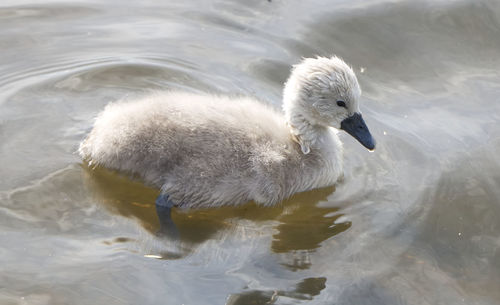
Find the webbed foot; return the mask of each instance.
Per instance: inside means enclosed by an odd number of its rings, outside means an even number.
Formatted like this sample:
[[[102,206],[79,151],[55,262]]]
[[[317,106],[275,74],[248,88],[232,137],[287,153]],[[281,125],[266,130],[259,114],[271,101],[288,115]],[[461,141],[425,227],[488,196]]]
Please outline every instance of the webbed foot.
[[[179,239],[179,232],[176,226],[171,217],[171,210],[175,204],[170,200],[168,195],[162,194],[157,197],[156,202],[156,210],[160,224],[160,228],[156,235],[167,237],[173,239]]]

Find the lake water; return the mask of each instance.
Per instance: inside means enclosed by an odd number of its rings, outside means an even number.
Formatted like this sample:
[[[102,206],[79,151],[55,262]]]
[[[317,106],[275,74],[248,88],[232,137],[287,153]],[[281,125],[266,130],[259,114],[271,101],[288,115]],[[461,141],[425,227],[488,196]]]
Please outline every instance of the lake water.
[[[176,1],[53,1],[2,0],[0,10],[0,304],[385,304],[500,304],[500,3],[494,0],[442,1],[250,0]],[[181,234],[178,242],[159,236],[161,228],[153,203],[158,191],[106,170],[86,168],[74,151],[91,127],[94,118],[110,101],[142,95],[154,90],[176,90],[251,95],[280,108],[282,86],[292,65],[305,56],[338,54],[354,67],[363,90],[362,112],[379,146],[372,154],[343,132],[346,153],[345,180],[337,186],[298,194],[275,208],[261,208],[251,203],[237,208],[173,212]]]

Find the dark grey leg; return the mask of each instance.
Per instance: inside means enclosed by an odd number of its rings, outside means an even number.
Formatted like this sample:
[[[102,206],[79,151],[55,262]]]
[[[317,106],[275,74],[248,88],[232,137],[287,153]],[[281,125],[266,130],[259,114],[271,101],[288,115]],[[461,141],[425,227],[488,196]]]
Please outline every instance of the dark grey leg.
[[[162,194],[157,197],[156,202],[156,209],[160,224],[160,230],[158,231],[158,235],[165,236],[174,239],[179,239],[179,233],[177,228],[171,217],[171,210],[174,206],[173,202],[169,200],[169,196],[165,194]]]

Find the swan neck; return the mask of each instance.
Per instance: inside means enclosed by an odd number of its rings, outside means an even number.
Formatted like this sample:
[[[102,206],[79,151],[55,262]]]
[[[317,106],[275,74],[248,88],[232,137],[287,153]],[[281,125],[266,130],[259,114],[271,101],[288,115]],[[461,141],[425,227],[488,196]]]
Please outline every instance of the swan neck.
[[[287,117],[287,125],[289,126],[292,138],[296,142],[301,145],[301,148],[304,154],[309,153],[310,149],[315,146],[315,145],[321,137],[327,130],[326,126],[312,124],[308,119],[301,115],[294,115],[296,116]]]
[[[295,72],[292,72],[292,74],[286,82],[283,93],[283,108],[287,125],[289,126],[292,138],[295,142],[299,143],[304,154],[308,154],[312,146],[313,148],[323,134],[327,131],[327,127],[315,123],[311,118],[306,115],[308,113],[303,105],[304,94],[300,89],[300,85],[296,76],[294,77]]]

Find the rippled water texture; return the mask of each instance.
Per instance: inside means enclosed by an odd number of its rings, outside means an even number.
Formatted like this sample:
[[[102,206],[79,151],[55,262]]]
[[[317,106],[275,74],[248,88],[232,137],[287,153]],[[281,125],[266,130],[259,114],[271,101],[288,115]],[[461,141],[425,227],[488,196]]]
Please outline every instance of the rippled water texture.
[[[500,5],[498,1],[329,1],[268,0],[160,1],[50,1],[2,0],[0,10],[0,304],[234,304],[500,304],[500,294],[500,71]],[[153,90],[181,89],[186,91],[253,95],[279,108],[282,86],[291,66],[303,57],[336,54],[346,59],[357,72],[363,91],[362,111],[379,145],[372,154],[344,133],[346,167],[345,180],[337,186],[296,195],[276,208],[260,208],[251,203],[241,207],[173,213],[181,234],[178,243],[158,236],[162,229],[153,205],[157,191],[115,173],[85,167],[74,152],[98,113],[108,102],[141,95]]]

